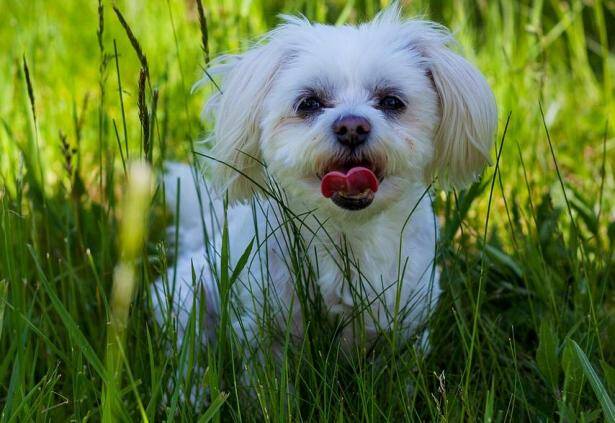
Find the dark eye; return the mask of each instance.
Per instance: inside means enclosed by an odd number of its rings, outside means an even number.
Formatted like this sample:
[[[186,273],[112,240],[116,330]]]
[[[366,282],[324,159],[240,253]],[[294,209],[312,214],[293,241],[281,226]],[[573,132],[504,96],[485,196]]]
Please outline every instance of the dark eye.
[[[297,108],[297,111],[304,114],[308,114],[313,113],[321,109],[323,105],[319,99],[314,96],[313,96],[302,99]]]
[[[381,98],[378,104],[378,108],[387,111],[399,111],[405,108],[405,104],[396,96],[389,95]]]

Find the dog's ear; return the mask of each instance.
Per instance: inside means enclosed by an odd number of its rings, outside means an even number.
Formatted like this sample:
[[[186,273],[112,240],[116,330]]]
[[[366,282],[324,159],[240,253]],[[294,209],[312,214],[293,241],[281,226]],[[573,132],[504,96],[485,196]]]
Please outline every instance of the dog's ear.
[[[497,125],[497,111],[494,96],[484,77],[475,67],[462,57],[449,50],[444,44],[431,44],[422,49],[422,53],[426,58],[426,65],[439,98],[440,120],[434,139],[435,156],[433,161],[427,170],[426,178],[430,183],[435,176],[443,188],[462,188],[473,182],[485,165],[490,163],[491,150]]]
[[[442,188],[462,188],[471,183],[486,164],[490,163],[490,152],[497,125],[497,111],[494,96],[488,84],[480,72],[471,64],[462,57],[450,50],[447,46],[455,42],[447,28],[433,22],[416,19],[404,20],[401,13],[401,5],[395,1],[392,5],[381,12],[372,24],[383,28],[394,29],[396,38],[401,36],[401,44],[419,54],[428,74],[432,80],[439,99],[439,122],[434,139],[434,159],[425,172],[426,183],[431,183],[436,176]]]
[[[283,50],[277,46],[270,43],[255,47],[243,54],[221,58],[218,65],[211,67],[210,74],[222,74],[220,87],[221,91],[212,97],[206,106],[206,111],[212,111],[215,117],[215,126],[214,133],[215,143],[211,153],[216,161],[212,167],[212,174],[215,187],[221,192],[227,189],[230,201],[240,201],[250,198],[257,189],[256,183],[264,184],[264,171],[260,152],[261,122],[263,103],[269,91],[284,56]]]

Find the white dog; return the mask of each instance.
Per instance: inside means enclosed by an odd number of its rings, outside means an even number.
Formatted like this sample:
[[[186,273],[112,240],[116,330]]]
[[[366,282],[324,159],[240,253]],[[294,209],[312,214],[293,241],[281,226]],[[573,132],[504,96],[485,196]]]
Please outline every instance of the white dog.
[[[230,264],[228,275],[239,265],[241,269],[230,296],[232,325],[241,341],[254,344],[258,338],[260,323],[272,321],[300,340],[304,330],[303,307],[299,297],[297,265],[308,266],[326,317],[343,322],[339,340],[345,346],[374,342],[380,334],[396,331],[401,339],[408,339],[427,318],[440,294],[438,269],[435,263],[437,227],[428,191],[434,179],[442,188],[461,188],[472,182],[488,162],[497,123],[495,100],[486,81],[476,68],[448,48],[454,41],[448,30],[432,22],[402,19],[398,6],[390,7],[366,25],[337,27],[311,23],[302,18],[289,17],[244,54],[224,57],[210,72],[221,77],[220,91],[206,106],[215,114],[214,148],[209,154],[215,159],[210,170],[218,194],[210,193],[186,165],[170,164],[166,180],[167,198],[172,207],[179,198],[176,268],[154,286],[155,302],[161,322],[167,312],[176,318],[181,336],[197,303],[206,310],[199,326],[204,343],[213,336],[220,315],[221,231],[225,217],[221,198],[227,193],[230,204],[227,214]],[[297,242],[288,238],[290,224],[305,242],[297,261]],[[252,242],[247,262],[239,260]]]

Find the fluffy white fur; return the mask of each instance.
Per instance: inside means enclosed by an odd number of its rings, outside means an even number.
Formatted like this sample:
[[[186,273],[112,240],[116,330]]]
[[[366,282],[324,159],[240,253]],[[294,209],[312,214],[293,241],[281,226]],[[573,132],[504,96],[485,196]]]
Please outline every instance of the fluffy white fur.
[[[274,306],[282,330],[289,322],[292,334],[301,338],[303,326],[293,278],[285,258],[290,256],[278,230],[271,222],[281,218],[281,209],[255,185],[267,186],[265,171],[283,188],[291,211],[302,220],[304,238],[310,242],[310,260],[318,263],[317,285],[328,315],[358,319],[365,327],[363,342],[372,342],[378,334],[392,329],[395,320],[403,339],[411,336],[432,310],[440,294],[439,275],[435,262],[437,227],[427,189],[435,178],[442,187],[463,187],[472,182],[489,160],[497,119],[494,97],[484,78],[472,65],[447,47],[454,41],[447,29],[428,21],[402,19],[397,7],[390,7],[371,22],[358,26],[333,26],[313,24],[302,18],[289,17],[246,53],[222,58],[210,72],[220,77],[222,94],[215,95],[206,107],[215,115],[215,146],[210,154],[218,160],[211,169],[217,194],[208,192],[199,175],[193,175],[187,166],[170,165],[166,179],[168,199],[173,209],[177,195],[180,201],[177,266],[168,272],[168,283],[159,282],[153,287],[160,319],[169,311],[176,317],[181,331],[186,327],[196,297],[205,298],[206,317],[201,326],[204,341],[212,337],[218,317],[219,297],[212,267],[218,267],[223,217],[221,195],[227,191],[232,204],[228,211],[231,269],[254,238],[259,241],[233,290],[233,322],[238,336],[246,342],[253,342],[265,301]],[[356,153],[381,167],[383,179],[371,205],[359,211],[344,210],[320,194],[320,177],[334,162]],[[372,125],[370,137],[359,153],[346,151],[335,139],[330,126],[337,118],[349,114],[364,116]],[[315,90],[326,95],[329,106],[308,120],[298,115],[296,103],[306,90]],[[401,114],[391,117],[376,107],[378,91],[394,90],[407,105]],[[340,269],[339,245],[345,245],[357,264],[350,267],[350,284]],[[357,343],[356,325],[348,324],[340,339],[346,346]],[[357,295],[370,307],[357,311]],[[176,181],[181,181],[181,193],[175,193]],[[201,286],[204,292],[194,293],[194,286]]]

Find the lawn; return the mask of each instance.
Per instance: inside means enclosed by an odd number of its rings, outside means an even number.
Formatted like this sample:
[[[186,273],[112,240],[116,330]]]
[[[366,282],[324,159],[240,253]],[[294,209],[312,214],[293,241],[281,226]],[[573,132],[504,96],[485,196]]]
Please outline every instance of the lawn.
[[[195,161],[194,145],[207,136],[212,124],[199,118],[203,102],[216,88],[212,85],[193,92],[210,58],[222,53],[240,51],[278,22],[278,13],[302,13],[312,20],[341,24],[365,21],[389,2],[385,0],[203,0],[206,23],[200,18],[197,1],[0,0],[0,174],[0,421],[146,420],[217,421],[561,421],[566,422],[615,421],[615,50],[615,4],[612,0],[404,1],[407,16],[423,15],[451,27],[460,43],[459,49],[482,70],[494,91],[499,109],[499,126],[493,164],[469,190],[448,193],[435,190],[432,195],[442,230],[437,256],[442,270],[443,297],[429,324],[432,349],[424,356],[410,344],[369,351],[343,352],[316,310],[304,310],[309,334],[301,343],[286,343],[280,361],[266,359],[249,371],[254,387],[246,388],[244,352],[223,319],[217,342],[206,348],[176,347],[173,321],[160,327],[153,318],[149,285],[173,263],[174,252],[164,229],[173,222],[172,211],[164,207],[164,188],[157,178],[166,160]],[[232,268],[219,273],[221,287],[232,284]]]

